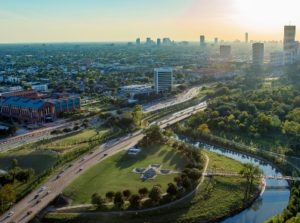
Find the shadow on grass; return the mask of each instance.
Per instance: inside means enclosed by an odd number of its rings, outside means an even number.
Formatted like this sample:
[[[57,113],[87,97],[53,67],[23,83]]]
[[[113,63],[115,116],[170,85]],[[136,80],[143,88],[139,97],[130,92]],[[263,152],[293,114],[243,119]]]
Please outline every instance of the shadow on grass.
[[[116,163],[116,167],[117,167],[120,169],[128,168],[129,167],[136,163],[146,159],[150,154],[153,154],[158,152],[160,148],[160,146],[156,145],[157,146],[146,147],[148,148],[143,148],[141,152],[137,155],[129,155],[126,153],[119,158]]]
[[[69,223],[83,223],[81,222],[90,223],[98,223],[102,222],[109,223],[146,223],[144,222],[151,223],[159,223],[174,222],[185,215],[188,211],[190,207],[190,203],[193,197],[182,203],[176,205],[170,208],[166,208],[159,210],[149,212],[145,213],[139,213],[135,212],[131,213],[121,213],[123,212],[113,214],[104,212],[97,212],[97,211],[81,213],[54,213],[46,216],[41,222],[44,223],[62,223],[60,222]]]

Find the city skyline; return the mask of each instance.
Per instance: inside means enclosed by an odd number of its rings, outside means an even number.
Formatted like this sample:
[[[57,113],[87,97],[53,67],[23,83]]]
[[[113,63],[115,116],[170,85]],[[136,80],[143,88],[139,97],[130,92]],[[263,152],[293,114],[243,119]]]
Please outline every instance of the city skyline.
[[[300,19],[297,15],[297,0],[286,0],[284,4],[268,0],[221,0],[208,0],[180,0],[126,1],[116,0],[112,1],[80,0],[45,1],[31,0],[25,1],[17,0],[5,1],[1,0],[0,17],[0,28],[2,32],[0,39],[0,43],[47,42],[102,42],[111,41],[115,42],[122,41],[134,41],[139,36],[143,42],[148,36],[153,39],[167,37],[177,41],[184,40],[198,42],[200,35],[205,35],[207,41],[213,41],[216,36],[221,40],[232,41],[239,39],[243,42],[245,33],[249,32],[249,40],[260,41],[267,40],[283,40],[283,26],[288,24],[299,25]]]

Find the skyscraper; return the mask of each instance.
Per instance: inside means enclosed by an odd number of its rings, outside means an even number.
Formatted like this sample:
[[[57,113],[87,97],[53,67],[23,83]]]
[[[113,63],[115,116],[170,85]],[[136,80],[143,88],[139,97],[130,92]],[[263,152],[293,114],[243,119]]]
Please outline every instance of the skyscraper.
[[[140,45],[140,38],[137,38],[136,41],[136,45]]]
[[[163,39],[163,44],[166,45],[171,45],[172,43],[171,39],[166,37],[164,38]]]
[[[214,42],[216,44],[218,44],[218,39],[219,38],[215,37]]]
[[[206,36],[202,35],[200,37],[200,46],[205,46],[205,37]]]
[[[159,38],[157,38],[157,46],[160,46],[161,44],[161,39]]]
[[[245,34],[245,43],[248,43],[249,41],[249,36],[247,31]]]
[[[173,82],[173,69],[171,68],[158,68],[154,69],[154,84],[155,92],[157,93],[170,91],[172,90]]]
[[[253,65],[254,65],[258,66],[263,65],[264,61],[264,43],[254,43],[252,46],[252,61]]]
[[[298,48],[298,42],[295,41],[296,35],[296,26],[292,26],[290,25],[288,26],[284,26],[284,48],[285,60],[285,64],[294,64],[297,58]]]
[[[284,26],[284,49],[285,51],[294,50],[295,46],[296,29],[296,26]]]
[[[152,41],[150,37],[147,37],[146,39],[146,43],[147,45],[151,45],[152,43]]]

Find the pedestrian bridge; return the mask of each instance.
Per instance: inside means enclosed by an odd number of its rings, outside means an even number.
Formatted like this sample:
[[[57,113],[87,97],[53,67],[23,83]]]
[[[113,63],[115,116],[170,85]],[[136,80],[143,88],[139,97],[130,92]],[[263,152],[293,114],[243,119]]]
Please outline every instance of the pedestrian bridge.
[[[231,172],[213,171],[208,171],[205,173],[203,173],[203,176],[209,177],[218,176],[229,176],[227,177],[234,176],[242,176],[242,174],[235,172]],[[258,177],[264,177],[266,179],[280,180],[295,181],[300,181],[300,177],[284,176],[279,176],[273,175],[275,176],[269,176],[263,175]]]

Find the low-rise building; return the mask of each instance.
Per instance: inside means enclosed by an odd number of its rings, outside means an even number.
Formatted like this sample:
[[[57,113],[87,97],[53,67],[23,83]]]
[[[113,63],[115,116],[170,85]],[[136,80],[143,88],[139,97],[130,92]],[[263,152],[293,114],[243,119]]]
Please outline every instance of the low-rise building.
[[[0,114],[5,117],[10,118],[14,118],[20,121],[22,121],[27,123],[31,123],[44,122],[48,120],[46,119],[50,119],[53,120],[55,117],[55,108],[53,104],[43,100],[36,100],[27,98],[17,97],[10,97],[1,102],[0,110]]]
[[[32,91],[28,91],[24,92],[19,92],[19,96],[12,96],[6,97],[10,94],[2,95],[0,103],[0,115],[9,118],[14,118],[22,122],[30,123],[37,123],[41,122],[52,121],[56,119],[61,113],[67,112],[71,112],[80,109],[80,97],[75,95],[71,96],[67,94],[55,94],[50,97],[45,97],[38,99],[34,98],[38,96],[38,94]],[[24,97],[22,97],[22,93],[24,93]]]
[[[40,92],[47,92],[48,90],[48,84],[34,84],[36,85],[32,85],[31,88],[33,90]]]
[[[153,92],[153,86],[149,85],[130,85],[126,86],[123,86],[119,88],[119,92],[121,95],[125,95],[127,94],[131,95],[146,94]]]

